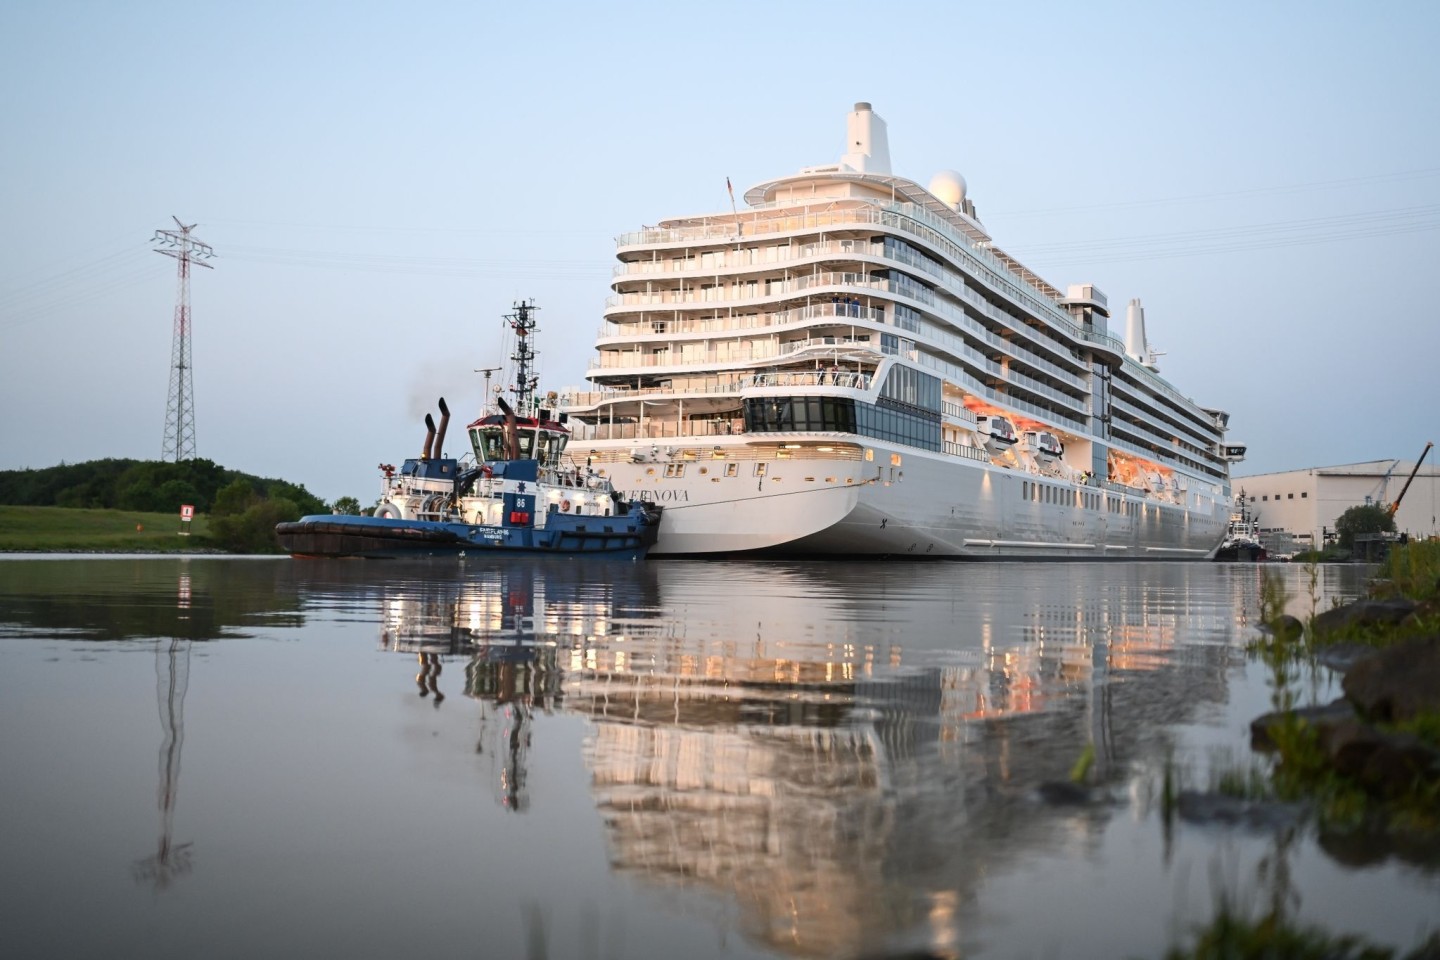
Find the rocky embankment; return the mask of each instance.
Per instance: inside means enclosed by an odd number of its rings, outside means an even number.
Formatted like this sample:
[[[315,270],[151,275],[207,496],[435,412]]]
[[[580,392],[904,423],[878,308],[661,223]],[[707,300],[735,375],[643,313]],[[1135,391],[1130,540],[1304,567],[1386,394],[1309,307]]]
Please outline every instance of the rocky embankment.
[[[1440,786],[1440,749],[1412,733],[1394,728],[1421,718],[1440,716],[1440,634],[1415,635],[1386,646],[1356,643],[1345,638],[1361,635],[1380,638],[1423,620],[1434,623],[1434,600],[1422,605],[1405,599],[1365,599],[1317,615],[1313,630],[1321,648],[1318,658],[1321,663],[1343,673],[1343,696],[1326,705],[1292,711],[1316,732],[1319,748],[1334,771],[1381,798],[1399,797]],[[1259,717],[1251,724],[1252,744],[1258,750],[1276,749],[1275,733],[1287,720],[1287,714],[1275,712]],[[1290,616],[1275,625],[1276,634],[1299,634],[1303,625]]]

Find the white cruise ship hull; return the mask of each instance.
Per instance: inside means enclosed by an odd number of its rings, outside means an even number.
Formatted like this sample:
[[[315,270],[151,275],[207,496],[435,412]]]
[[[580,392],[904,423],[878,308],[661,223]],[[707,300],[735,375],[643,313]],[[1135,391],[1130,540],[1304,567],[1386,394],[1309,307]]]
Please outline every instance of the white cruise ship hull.
[[[854,460],[769,461],[766,476],[755,477],[751,461],[735,476],[724,476],[718,460],[686,463],[684,476],[668,478],[656,463],[606,464],[613,483],[625,494],[665,506],[664,523],[651,555],[690,555],[756,553],[842,557],[883,556],[992,559],[1206,559],[1223,539],[1229,510],[1222,499],[1188,493],[1188,504],[1160,503],[1142,493],[1089,486],[958,458],[873,447],[876,460],[887,464],[893,451],[902,458],[902,469]]]

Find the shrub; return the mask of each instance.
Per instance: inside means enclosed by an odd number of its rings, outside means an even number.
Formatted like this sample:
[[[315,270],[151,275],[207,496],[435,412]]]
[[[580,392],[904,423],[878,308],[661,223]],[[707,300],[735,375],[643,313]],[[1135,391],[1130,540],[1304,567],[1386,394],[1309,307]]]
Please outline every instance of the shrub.
[[[239,513],[212,514],[209,523],[209,537],[217,546],[234,553],[283,553],[274,529],[278,523],[297,520],[301,515],[300,508],[290,499],[278,498],[265,500],[254,500]]]

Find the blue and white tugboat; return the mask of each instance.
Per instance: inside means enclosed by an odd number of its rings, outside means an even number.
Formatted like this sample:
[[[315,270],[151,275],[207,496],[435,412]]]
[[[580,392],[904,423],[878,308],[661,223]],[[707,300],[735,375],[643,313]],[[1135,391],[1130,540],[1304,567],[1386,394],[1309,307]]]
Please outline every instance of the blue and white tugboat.
[[[1260,537],[1259,516],[1248,509],[1246,496],[1243,489],[1236,498],[1236,506],[1227,529],[1227,536],[1217,549],[1213,559],[1222,562],[1265,562],[1268,558],[1267,550]]]
[[[515,333],[513,407],[497,395],[497,411],[484,414],[467,427],[472,452],[457,460],[442,455],[450,411],[441,397],[439,426],[426,414],[427,434],[420,458],[406,460],[399,469],[382,463],[382,494],[373,516],[314,515],[276,526],[281,545],[295,557],[403,558],[437,556],[477,556],[499,553],[602,555],[628,559],[642,559],[656,539],[661,508],[621,496],[607,478],[575,463],[565,452],[571,435],[564,413],[557,415],[536,400],[532,339],[535,326],[533,302],[521,302],[506,319]]]

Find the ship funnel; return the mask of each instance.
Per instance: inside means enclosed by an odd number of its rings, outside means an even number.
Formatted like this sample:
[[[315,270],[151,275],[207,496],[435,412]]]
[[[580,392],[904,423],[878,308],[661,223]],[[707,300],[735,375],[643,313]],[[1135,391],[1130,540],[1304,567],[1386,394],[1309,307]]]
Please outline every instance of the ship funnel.
[[[515,412],[502,397],[497,397],[497,403],[505,418],[503,430],[503,439],[505,456],[506,460],[515,460],[519,458],[518,449],[518,436],[517,417]]]
[[[427,413],[425,417],[425,421],[427,428],[427,435],[424,444],[421,459],[427,461],[431,458],[432,446],[436,434],[435,424],[432,416]]]
[[[439,408],[442,415],[433,447],[433,452],[436,458],[443,458],[443,444],[450,415],[448,408],[443,397],[439,398]]]
[[[1142,365],[1153,368],[1154,360],[1151,354],[1145,330],[1144,310],[1140,300],[1136,298],[1129,301],[1126,315],[1125,348],[1127,354]]]
[[[891,173],[886,122],[879,115],[874,113],[869,102],[857,102],[848,117],[846,153],[842,156],[840,164],[857,172],[887,174]]]

